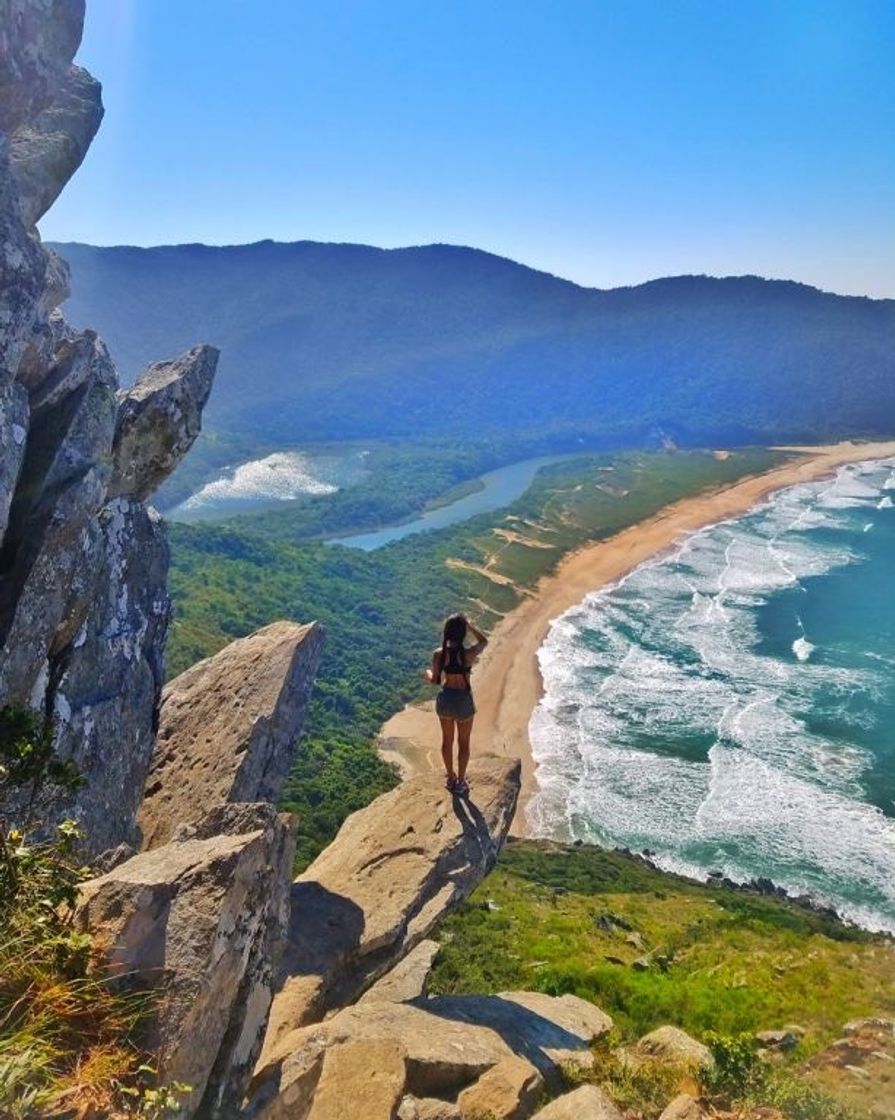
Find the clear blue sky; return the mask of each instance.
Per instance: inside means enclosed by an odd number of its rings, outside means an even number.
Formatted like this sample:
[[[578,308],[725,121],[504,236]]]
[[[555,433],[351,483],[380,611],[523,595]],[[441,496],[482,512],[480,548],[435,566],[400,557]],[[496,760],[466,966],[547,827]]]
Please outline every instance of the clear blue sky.
[[[895,0],[252,0],[90,0],[80,60],[104,83],[107,116],[85,164],[41,226],[45,237],[107,244],[238,243],[262,239],[350,241],[389,246],[442,242],[474,245],[584,283],[606,287],[688,272],[788,277],[840,292],[895,296]]]

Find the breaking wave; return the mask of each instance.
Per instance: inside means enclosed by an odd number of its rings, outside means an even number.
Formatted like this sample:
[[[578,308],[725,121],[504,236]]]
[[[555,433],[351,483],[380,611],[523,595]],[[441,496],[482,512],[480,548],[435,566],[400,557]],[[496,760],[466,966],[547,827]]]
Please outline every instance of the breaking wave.
[[[531,833],[650,851],[659,864],[700,878],[715,870],[739,881],[766,876],[793,894],[807,894],[867,928],[895,930],[895,759],[886,726],[895,713],[895,689],[887,663],[895,656],[895,608],[887,584],[895,542],[895,518],[885,513],[884,491],[895,488],[892,462],[844,466],[833,480],[788,487],[742,518],[712,526],[686,538],[673,555],[643,564],[614,586],[593,594],[555,621],[539,653],[545,695],[531,718],[530,733],[539,789],[526,808]],[[868,510],[877,510],[874,534],[863,533]]]

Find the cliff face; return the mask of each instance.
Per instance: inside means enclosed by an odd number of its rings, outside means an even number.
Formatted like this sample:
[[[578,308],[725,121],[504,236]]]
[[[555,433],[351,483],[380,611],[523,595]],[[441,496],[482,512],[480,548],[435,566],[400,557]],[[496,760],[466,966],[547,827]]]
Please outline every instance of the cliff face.
[[[27,706],[43,714],[53,728],[56,755],[72,761],[84,782],[38,822],[45,833],[63,816],[82,823],[86,853],[110,872],[85,884],[74,920],[103,947],[112,977],[121,969],[157,994],[154,1014],[144,1027],[163,1080],[188,1081],[187,1115],[230,1115],[230,1102],[242,1096],[261,1044],[287,927],[294,835],[291,821],[273,809],[300,734],[322,644],[317,625],[269,627],[174,684],[159,735],[165,644],[171,610],[166,586],[169,557],[164,523],[147,501],[193,444],[212,385],[219,353],[203,344],[174,360],[154,363],[124,392],[107,348],[92,330],[72,330],[57,308],[68,294],[67,268],[42,245],[35,226],[82,160],[103,116],[99,83],[72,62],[83,26],[84,0],[0,0],[0,706]],[[151,852],[133,855],[141,839],[138,815],[154,754]],[[0,805],[4,829],[27,815],[14,798]]]
[[[80,164],[102,119],[101,87],[85,70],[72,65],[85,14],[82,0],[3,0],[0,4],[0,502],[0,704],[30,705],[54,721],[58,755],[72,759],[87,781],[80,793],[59,811],[83,821],[92,854],[135,839],[135,815],[153,748],[170,606],[166,590],[168,551],[163,523],[146,502],[194,441],[214,375],[218,352],[209,346],[195,347],[176,361],[153,364],[128,392],[119,392],[117,372],[104,343],[91,330],[73,331],[56,308],[68,296],[68,271],[59,258],[42,246],[35,226]]]

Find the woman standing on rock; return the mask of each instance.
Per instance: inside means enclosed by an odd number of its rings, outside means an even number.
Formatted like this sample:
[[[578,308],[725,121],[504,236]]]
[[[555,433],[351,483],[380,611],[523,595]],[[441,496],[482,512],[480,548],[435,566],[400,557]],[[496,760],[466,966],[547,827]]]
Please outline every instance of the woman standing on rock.
[[[471,667],[487,644],[487,638],[460,613],[449,617],[445,622],[441,647],[433,652],[431,666],[425,673],[431,683],[441,686],[436,701],[436,710],[442,730],[442,753],[446,774],[446,788],[460,796],[466,796],[469,791],[465,777],[470,753],[470,739],[475,712],[470,680]],[[453,766],[453,743],[456,732],[458,748],[456,773]],[[477,641],[467,648],[465,642],[469,631]]]

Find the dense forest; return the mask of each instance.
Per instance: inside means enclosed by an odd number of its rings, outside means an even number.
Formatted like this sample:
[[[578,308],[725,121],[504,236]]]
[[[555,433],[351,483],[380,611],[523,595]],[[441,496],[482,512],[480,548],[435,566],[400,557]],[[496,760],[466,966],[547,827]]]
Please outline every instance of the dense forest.
[[[738,444],[892,433],[895,418],[895,301],[836,296],[792,282],[739,278],[679,277],[608,291],[585,288],[478,250],[440,245],[389,251],[354,245],[263,242],[247,246],[94,247],[72,243],[55,246],[71,264],[73,294],[65,310],[74,323],[102,330],[127,381],[157,355],[172,355],[202,338],[223,350],[217,382],[207,413],[208,426],[225,439],[275,445],[322,440],[476,438],[512,431],[518,439],[586,440],[590,446],[645,446],[665,434],[681,445]]]

